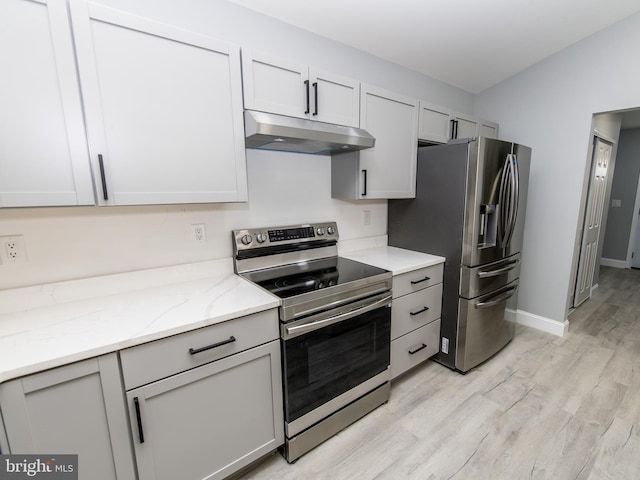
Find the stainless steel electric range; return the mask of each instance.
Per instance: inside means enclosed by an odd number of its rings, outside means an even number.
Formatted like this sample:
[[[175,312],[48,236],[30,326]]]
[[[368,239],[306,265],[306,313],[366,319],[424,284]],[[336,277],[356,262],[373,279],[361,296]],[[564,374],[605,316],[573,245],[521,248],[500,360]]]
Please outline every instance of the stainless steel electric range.
[[[280,309],[285,427],[284,457],[291,462],[380,405],[388,401],[390,373],[391,272],[337,256],[338,229],[335,222],[320,223],[233,231],[235,272],[280,298]]]

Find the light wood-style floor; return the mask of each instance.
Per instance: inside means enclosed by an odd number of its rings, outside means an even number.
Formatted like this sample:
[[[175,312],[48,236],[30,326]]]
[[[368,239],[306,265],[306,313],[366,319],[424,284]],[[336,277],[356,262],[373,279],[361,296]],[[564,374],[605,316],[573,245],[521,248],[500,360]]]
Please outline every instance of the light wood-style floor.
[[[494,480],[541,479],[606,479],[625,480],[640,479],[640,271],[601,267],[599,288],[593,297],[570,315],[569,334],[561,338],[519,325],[515,339],[497,356],[464,376],[431,361],[392,383],[391,400],[290,465],[278,454],[271,456],[241,478],[286,480],[327,479],[333,480],[400,479],[433,480],[447,479]]]

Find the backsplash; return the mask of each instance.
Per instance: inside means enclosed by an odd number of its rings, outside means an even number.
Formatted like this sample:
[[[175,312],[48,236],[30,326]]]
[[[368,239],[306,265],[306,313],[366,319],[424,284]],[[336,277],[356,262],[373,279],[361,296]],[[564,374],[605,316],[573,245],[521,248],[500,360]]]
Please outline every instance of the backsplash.
[[[0,211],[0,235],[24,235],[28,263],[0,266],[0,290],[130,271],[231,257],[231,230],[239,228],[294,224],[309,221],[337,221],[341,240],[361,239],[386,235],[387,200],[353,201],[332,200],[330,192],[331,157],[247,150],[249,202],[233,204],[199,204],[133,207],[80,207],[5,209]],[[192,224],[205,224],[206,242],[199,243],[191,239]]]

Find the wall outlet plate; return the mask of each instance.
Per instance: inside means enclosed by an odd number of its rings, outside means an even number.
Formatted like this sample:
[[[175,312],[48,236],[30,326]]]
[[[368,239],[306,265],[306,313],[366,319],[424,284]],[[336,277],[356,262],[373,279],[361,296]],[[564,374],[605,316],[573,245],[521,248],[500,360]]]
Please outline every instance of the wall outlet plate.
[[[11,236],[0,236],[0,261],[3,265],[7,265],[21,263],[25,263],[27,260],[25,244],[23,235],[15,235]]]
[[[206,233],[205,224],[192,224],[191,227],[192,240],[198,243],[206,243]]]

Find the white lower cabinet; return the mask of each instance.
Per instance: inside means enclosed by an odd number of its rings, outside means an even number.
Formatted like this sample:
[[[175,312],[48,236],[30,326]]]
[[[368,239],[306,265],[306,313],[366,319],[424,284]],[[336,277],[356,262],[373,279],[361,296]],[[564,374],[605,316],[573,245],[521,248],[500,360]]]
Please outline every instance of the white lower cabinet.
[[[139,479],[193,480],[225,478],[283,444],[283,425],[280,356],[276,312],[271,311],[242,318],[122,351],[121,356],[125,383],[139,377],[138,373],[128,378],[128,369],[136,371],[149,364],[164,365],[169,376],[158,374],[156,381],[127,390],[126,395]],[[191,361],[196,367],[172,375],[175,368],[167,362],[167,357],[182,369]],[[271,340],[263,344],[265,328],[271,331]],[[244,345],[243,350],[235,354],[238,345]]]
[[[393,292],[391,334],[391,378],[395,378],[439,352],[441,303],[442,299],[442,286],[443,264],[439,264],[398,275],[393,277]]]
[[[128,424],[117,354],[113,353],[9,381],[0,385],[0,406],[6,435],[0,434],[1,453],[28,454],[77,454],[80,477],[98,480],[135,480],[135,473]]]

